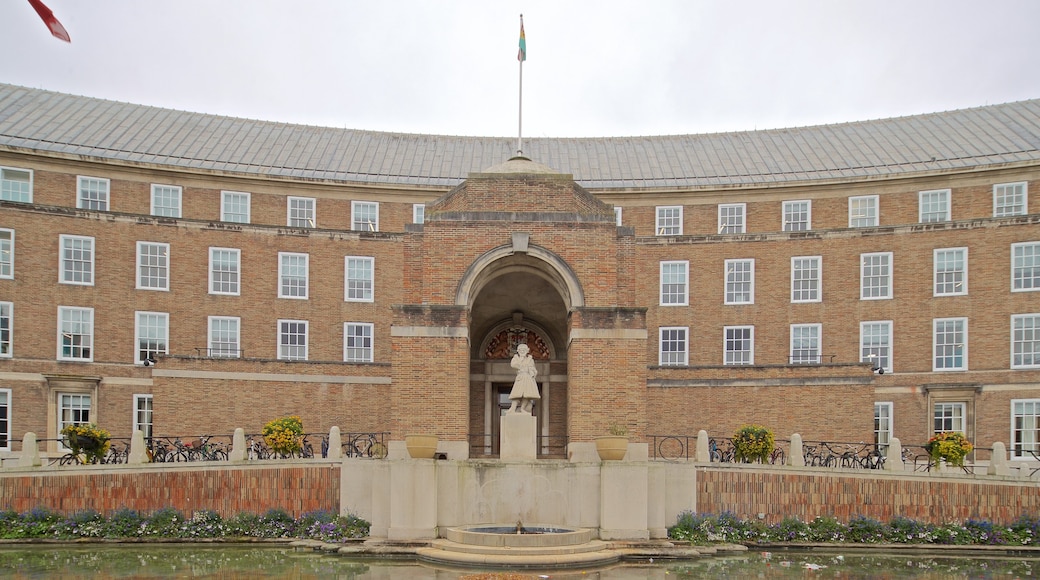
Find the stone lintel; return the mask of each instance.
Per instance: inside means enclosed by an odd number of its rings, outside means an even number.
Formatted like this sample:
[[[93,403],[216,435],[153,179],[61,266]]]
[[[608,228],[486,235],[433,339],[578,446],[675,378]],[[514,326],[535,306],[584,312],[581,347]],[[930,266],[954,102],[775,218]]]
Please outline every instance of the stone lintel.
[[[815,386],[843,386],[870,385],[874,382],[871,377],[857,377],[827,376],[821,377],[762,378],[758,379],[647,379],[647,387],[651,388],[744,387]]]
[[[393,326],[408,327],[441,327],[468,328],[469,324],[467,312],[465,307],[456,305],[397,304],[391,306],[393,314]]]
[[[586,306],[574,308],[570,314],[570,325],[573,333],[575,329],[608,329],[641,330],[646,331],[646,307],[590,307]]]

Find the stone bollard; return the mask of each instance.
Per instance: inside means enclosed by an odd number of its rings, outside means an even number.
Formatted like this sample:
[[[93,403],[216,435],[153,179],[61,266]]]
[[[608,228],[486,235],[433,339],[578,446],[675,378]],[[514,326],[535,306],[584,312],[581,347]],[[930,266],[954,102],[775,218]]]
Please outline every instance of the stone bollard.
[[[144,438],[143,431],[139,429],[135,429],[132,435],[130,449],[127,461],[128,464],[142,464],[149,462]]]
[[[328,442],[327,457],[329,459],[341,459],[343,455],[342,450],[341,432],[338,426],[332,426],[330,429]]]
[[[247,449],[245,434],[243,428],[236,428],[233,435],[233,441],[232,450],[229,456],[229,461],[243,461],[246,459]]]
[[[701,463],[710,463],[711,459],[710,457],[709,438],[706,430],[699,430],[697,437],[696,444],[695,461]]]
[[[1001,442],[994,442],[990,461],[987,470],[987,475],[1000,475],[1005,476],[1010,475],[1010,471],[1005,444]]]
[[[38,467],[42,465],[42,461],[40,455],[36,435],[34,432],[26,432],[23,438],[22,445],[22,452],[17,464],[20,467]]]
[[[805,466],[805,462],[802,438],[800,434],[796,433],[791,436],[790,447],[786,463],[790,466]]]
[[[889,444],[884,465],[884,470],[893,471],[904,471],[905,467],[902,455],[901,441],[897,437],[892,437],[889,442]]]

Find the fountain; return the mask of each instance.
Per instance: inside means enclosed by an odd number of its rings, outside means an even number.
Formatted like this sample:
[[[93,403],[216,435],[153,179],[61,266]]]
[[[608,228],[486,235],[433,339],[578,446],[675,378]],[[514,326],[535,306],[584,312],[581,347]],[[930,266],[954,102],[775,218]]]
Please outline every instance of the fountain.
[[[485,524],[447,528],[442,539],[433,540],[430,547],[417,550],[419,558],[427,561],[464,566],[479,566],[533,568],[596,566],[613,563],[619,559],[619,554],[609,549],[608,543],[593,538],[592,530],[583,528],[569,528],[547,525],[525,525],[520,521],[514,526]]]

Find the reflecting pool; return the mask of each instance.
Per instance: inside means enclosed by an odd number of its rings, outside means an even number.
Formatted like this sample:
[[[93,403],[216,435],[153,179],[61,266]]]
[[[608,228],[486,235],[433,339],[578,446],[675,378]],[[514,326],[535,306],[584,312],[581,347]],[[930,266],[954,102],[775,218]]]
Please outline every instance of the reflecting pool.
[[[26,545],[22,544],[0,545],[0,577],[17,579],[70,578],[278,578],[310,579],[315,578],[401,580],[455,580],[468,576],[479,576],[480,570],[447,569],[406,559],[359,559],[283,547],[201,544],[117,545],[101,544]],[[1033,557],[940,556],[932,557],[915,554],[885,555],[854,552],[837,553],[795,552],[751,552],[737,556],[711,557],[689,561],[626,562],[606,568],[581,570],[521,571],[533,578],[568,580],[667,580],[705,578],[822,578],[860,579],[875,578],[924,579],[1027,578],[1040,573],[1040,559]]]

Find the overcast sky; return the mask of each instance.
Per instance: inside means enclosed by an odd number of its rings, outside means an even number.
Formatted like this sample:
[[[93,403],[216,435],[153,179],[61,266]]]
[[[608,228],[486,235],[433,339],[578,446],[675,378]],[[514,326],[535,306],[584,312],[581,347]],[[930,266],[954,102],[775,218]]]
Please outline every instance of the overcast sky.
[[[735,131],[866,120],[1040,98],[1040,0],[716,0],[577,1],[573,0],[401,0],[44,0],[71,35],[71,45],[54,38],[26,0],[0,0],[0,82],[168,108],[293,123],[396,132],[491,136],[517,135],[519,14],[523,12],[529,58],[523,65],[523,133],[525,137],[631,136]]]

